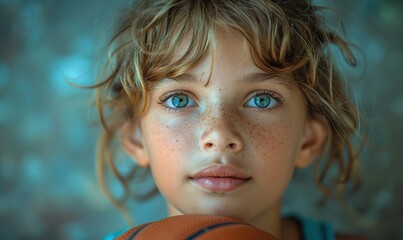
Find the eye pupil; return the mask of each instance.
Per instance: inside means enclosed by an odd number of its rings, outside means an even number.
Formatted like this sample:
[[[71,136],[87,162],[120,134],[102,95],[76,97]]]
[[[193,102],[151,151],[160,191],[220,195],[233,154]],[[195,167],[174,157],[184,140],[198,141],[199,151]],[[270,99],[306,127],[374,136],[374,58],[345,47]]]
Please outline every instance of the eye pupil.
[[[173,106],[175,106],[177,108],[182,108],[186,106],[187,106],[187,105],[189,101],[188,97],[184,95],[177,95],[172,98],[172,102]]]
[[[261,108],[265,108],[269,106],[271,102],[271,101],[270,97],[266,96],[256,96],[254,99],[254,101],[257,107]]]

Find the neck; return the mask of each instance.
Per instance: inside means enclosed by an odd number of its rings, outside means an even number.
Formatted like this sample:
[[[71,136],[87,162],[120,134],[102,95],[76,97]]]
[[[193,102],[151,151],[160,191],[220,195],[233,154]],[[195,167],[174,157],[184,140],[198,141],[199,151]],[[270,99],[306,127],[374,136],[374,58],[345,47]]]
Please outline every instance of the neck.
[[[271,208],[265,212],[259,215],[250,221],[249,222],[249,223],[258,228],[270,233],[278,239],[283,239],[282,236],[282,222],[280,212],[280,204],[278,203]]]
[[[277,204],[251,221],[248,222],[256,227],[268,232],[274,236],[279,240],[297,240],[302,239],[302,233],[299,224],[295,221],[291,219],[286,219],[281,217],[281,206],[279,202]]]
[[[271,208],[259,215],[254,218],[247,221],[250,224],[258,228],[270,233],[278,239],[290,239],[286,236],[288,236],[289,225],[288,221],[281,219],[280,210],[280,203],[277,203]],[[182,215],[182,213],[173,207],[169,204],[167,204],[169,216]]]

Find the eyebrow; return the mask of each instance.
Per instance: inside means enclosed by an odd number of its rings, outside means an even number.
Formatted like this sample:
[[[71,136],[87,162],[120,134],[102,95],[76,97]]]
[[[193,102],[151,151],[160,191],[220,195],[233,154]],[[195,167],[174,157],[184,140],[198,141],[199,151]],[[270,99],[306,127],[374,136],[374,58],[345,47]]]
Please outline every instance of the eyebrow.
[[[290,89],[292,88],[293,84],[292,80],[288,76],[277,74],[268,73],[262,72],[257,72],[255,73],[251,73],[241,78],[241,82],[246,83],[257,83],[269,81],[278,83],[283,85]]]
[[[277,83],[285,86],[289,89],[291,89],[293,85],[293,84],[290,78],[284,75],[275,74],[262,72],[257,72],[253,73],[250,73],[240,77],[240,78],[239,82],[244,83],[259,83],[268,81]],[[205,80],[203,79],[198,75],[194,75],[187,73],[185,73],[173,78],[165,78],[160,82],[169,81],[173,81],[181,83],[182,82],[194,82],[201,83],[205,84]]]

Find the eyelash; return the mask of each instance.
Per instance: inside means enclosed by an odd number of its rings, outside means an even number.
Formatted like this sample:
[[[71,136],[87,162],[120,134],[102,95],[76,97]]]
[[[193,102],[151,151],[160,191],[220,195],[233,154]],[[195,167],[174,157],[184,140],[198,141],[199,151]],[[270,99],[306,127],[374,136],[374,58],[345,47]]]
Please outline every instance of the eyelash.
[[[190,99],[189,95],[191,95],[190,92],[183,90],[174,90],[176,91],[171,91],[164,94],[160,97],[157,101],[158,104],[162,105],[169,99],[174,96],[179,95],[185,95],[189,97]],[[169,112],[171,111],[176,112],[183,110],[184,109],[178,108],[172,108],[165,106],[164,105],[165,110]]]
[[[162,104],[167,101],[170,97],[172,97],[176,95],[184,95],[188,96],[189,94],[189,92],[182,90],[174,90],[176,91],[171,91],[164,94],[160,97],[157,101],[158,104]]]
[[[278,102],[278,106],[273,107],[275,108],[271,108],[269,109],[274,109],[282,105],[285,101],[285,99],[277,93],[271,90],[258,90],[250,97],[249,97],[247,101],[249,101],[251,99],[261,95],[267,95],[274,99]],[[267,110],[267,108],[257,108],[260,110]]]
[[[285,101],[285,99],[275,92],[270,90],[257,90],[252,96],[248,98],[248,101],[253,98],[263,95],[267,95],[274,99],[278,102],[278,106],[273,107],[275,108],[271,108],[269,109],[274,109],[282,105]],[[188,91],[182,90],[174,90],[176,91],[171,91],[164,94],[157,100],[157,104],[163,105],[167,100],[174,96],[179,95],[183,95],[187,96],[193,100],[194,101],[189,95],[191,95]],[[183,110],[182,108],[172,108],[165,106],[164,105],[166,111],[171,111],[175,112]],[[263,110],[267,110],[267,108],[258,108],[256,109]]]

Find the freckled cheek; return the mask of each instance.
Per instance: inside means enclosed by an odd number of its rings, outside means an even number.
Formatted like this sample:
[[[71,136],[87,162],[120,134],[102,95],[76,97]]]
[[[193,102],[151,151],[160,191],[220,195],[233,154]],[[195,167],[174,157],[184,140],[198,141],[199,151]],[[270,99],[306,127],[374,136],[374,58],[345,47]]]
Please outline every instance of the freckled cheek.
[[[271,125],[270,127],[266,126],[257,126],[253,128],[250,132],[250,142],[251,142],[254,149],[259,155],[263,155],[266,158],[270,156],[269,154],[271,151],[271,154],[275,148],[276,150],[277,141],[278,135],[277,137],[277,132],[278,132],[275,127],[276,126]]]
[[[252,126],[249,131],[250,137],[250,142],[252,150],[258,155],[257,157],[268,164],[275,164],[278,162],[282,162],[287,161],[288,156],[290,151],[290,130],[285,124],[280,121],[273,122],[265,124],[259,124]]]
[[[146,133],[146,142],[150,159],[150,163],[153,175],[158,187],[159,187],[163,194],[167,195],[180,184],[180,178],[174,178],[171,176],[180,176],[186,169],[187,162],[192,155],[191,148],[191,143],[195,141],[193,140],[194,124],[187,124],[182,121],[177,121],[172,120],[168,121],[149,122],[149,125],[144,128],[149,129]]]
[[[153,126],[154,131],[150,133],[152,136],[149,141],[153,146],[153,151],[159,152],[159,157],[170,157],[175,156],[179,160],[179,156],[183,154],[187,150],[191,147],[191,145],[195,140],[194,136],[196,124],[187,121],[175,120],[170,120],[172,121],[161,122],[154,127]]]
[[[291,178],[294,167],[294,163],[293,152],[290,148],[290,130],[286,125],[280,122],[272,122],[268,124],[259,125],[259,131],[251,131],[250,139],[251,147],[251,151],[249,155],[252,159],[250,167],[253,168],[254,176],[259,184],[262,184],[263,188],[271,189],[272,194],[279,194],[283,192]],[[268,176],[270,176],[271,181],[267,181]]]

